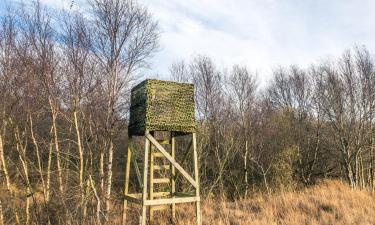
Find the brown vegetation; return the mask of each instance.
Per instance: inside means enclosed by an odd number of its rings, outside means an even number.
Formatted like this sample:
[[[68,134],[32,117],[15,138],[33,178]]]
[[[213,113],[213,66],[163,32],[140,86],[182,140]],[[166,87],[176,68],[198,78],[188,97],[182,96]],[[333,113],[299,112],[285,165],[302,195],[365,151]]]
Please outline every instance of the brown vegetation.
[[[348,185],[340,181],[333,181],[327,180],[321,182],[315,186],[297,191],[292,191],[269,195],[259,195],[249,198],[232,201],[225,199],[206,199],[202,204],[203,220],[203,224],[228,225],[228,224],[239,225],[302,225],[326,225],[330,224],[351,225],[369,225],[375,223],[375,219],[373,216],[375,212],[375,196],[372,191],[364,190],[354,190]],[[195,207],[183,204],[177,206],[177,224],[184,225],[192,225],[196,222],[191,219],[191,214],[194,214]],[[138,224],[139,210],[133,209],[129,216],[129,225]],[[121,208],[115,208],[114,216],[111,221],[111,224],[121,224]],[[154,224],[167,224],[171,223],[168,216],[158,214]],[[1,199],[7,198],[2,194]],[[41,194],[36,198],[42,198]],[[49,213],[56,213],[55,210]],[[19,191],[20,196],[23,191]]]
[[[375,195],[371,192],[364,190],[353,190],[346,184],[339,181],[325,181],[315,186],[300,191],[280,193],[273,195],[264,195],[257,197],[233,201],[221,200],[208,200],[204,201],[202,206],[203,212],[203,224],[228,225],[298,225],[326,225],[330,224],[351,225],[356,225],[375,224],[375,218],[372,216],[375,212]],[[194,212],[192,207],[178,206],[178,224],[185,225],[190,225],[194,224],[190,215]],[[158,224],[167,224],[170,222],[165,219],[160,219]]]

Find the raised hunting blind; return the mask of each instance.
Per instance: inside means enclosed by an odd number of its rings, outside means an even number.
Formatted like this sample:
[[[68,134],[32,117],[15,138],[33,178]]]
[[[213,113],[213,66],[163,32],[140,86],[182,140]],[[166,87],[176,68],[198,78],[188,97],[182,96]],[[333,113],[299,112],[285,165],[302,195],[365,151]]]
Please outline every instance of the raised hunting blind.
[[[153,79],[149,79],[142,82],[133,88],[131,92],[131,101],[130,114],[129,133],[132,135],[144,135],[146,130],[151,131],[171,131],[188,133],[189,132],[195,132],[195,116],[194,93],[194,86],[191,84],[157,80]]]
[[[170,209],[172,218],[175,219],[176,213],[176,204],[183,203],[196,203],[196,220],[198,225],[202,223],[201,218],[200,205],[199,182],[196,140],[196,133],[194,93],[194,87],[192,84],[158,80],[154,79],[149,79],[142,82],[133,88],[131,92],[131,97],[130,118],[128,130],[129,137],[126,169],[125,174],[124,200],[123,213],[123,224],[126,224],[127,214],[128,202],[139,204],[142,206],[142,212],[140,218],[140,225],[146,225],[147,220],[146,216],[149,211],[149,222],[154,221],[154,215],[157,211]],[[177,137],[182,137],[187,136],[191,142],[183,152],[181,161],[177,162],[176,157]],[[179,175],[187,181],[189,185],[193,187],[194,192],[185,192],[180,188],[176,187]],[[188,155],[192,152],[192,162],[194,170],[194,174],[192,177],[182,166],[187,161]],[[129,193],[129,185],[132,175],[135,177],[142,192]],[[141,152],[136,150],[134,137],[144,137],[144,145]],[[143,167],[142,176],[138,164],[141,158],[137,159],[137,155],[142,155],[143,159],[141,163]],[[133,171],[131,168],[131,163],[133,166]],[[182,140],[186,141],[186,137]]]

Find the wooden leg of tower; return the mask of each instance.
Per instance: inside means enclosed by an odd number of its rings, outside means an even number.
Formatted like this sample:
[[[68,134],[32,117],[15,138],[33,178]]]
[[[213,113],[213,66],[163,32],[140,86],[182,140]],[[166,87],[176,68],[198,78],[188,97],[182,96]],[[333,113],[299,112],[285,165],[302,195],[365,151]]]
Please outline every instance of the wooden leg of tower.
[[[202,223],[201,216],[200,201],[200,197],[199,178],[198,159],[197,152],[196,133],[193,133],[193,145],[194,151],[193,149],[194,159],[194,168],[195,180],[197,184],[196,191],[196,196],[198,199],[197,203],[196,204],[196,209],[197,225],[201,225]]]
[[[175,182],[175,168],[171,163],[171,195],[173,199],[176,191]],[[175,158],[175,136],[174,138],[173,133],[171,133],[171,155],[174,160]],[[171,206],[172,219],[175,220],[176,216],[176,205],[174,202]]]
[[[154,192],[153,194],[154,186],[154,153],[155,151],[153,146],[151,144],[150,149],[150,173],[149,186],[150,184],[149,192],[149,196],[150,200],[153,200],[154,198]],[[149,217],[150,224],[152,221],[153,223],[154,211],[154,210],[152,206],[150,206]]]
[[[132,154],[130,146],[131,146],[132,138],[133,137],[129,137],[128,141],[127,158],[126,168],[125,175],[124,193],[124,195],[127,195],[129,190],[129,179],[131,163]],[[126,225],[127,211],[127,204],[128,202],[126,198],[124,198],[123,207],[123,213],[122,224],[125,225]]]
[[[150,151],[150,142],[146,137],[145,148],[144,162],[143,177],[143,188],[142,199],[143,197],[142,206],[141,225],[146,225],[146,219],[147,205],[146,207],[145,202],[147,199],[147,185],[148,167],[149,159],[148,159]],[[146,133],[147,135],[147,132]]]

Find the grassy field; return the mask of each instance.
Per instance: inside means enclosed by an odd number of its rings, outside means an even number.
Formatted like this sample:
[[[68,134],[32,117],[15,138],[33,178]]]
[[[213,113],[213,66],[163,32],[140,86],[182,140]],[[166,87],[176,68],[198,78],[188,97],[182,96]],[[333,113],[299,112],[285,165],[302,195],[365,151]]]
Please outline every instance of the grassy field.
[[[240,200],[233,202],[207,200],[203,204],[203,224],[210,225],[212,224],[219,225],[229,224],[234,225],[243,225],[247,224],[254,225],[319,225],[337,224],[339,225],[360,224],[375,224],[375,196],[370,192],[363,190],[353,190],[348,186],[338,181],[327,181],[299,192],[292,192],[269,196],[262,196],[249,199]],[[191,217],[194,213],[193,207],[185,206],[180,206],[178,216],[178,224],[190,225],[195,223]],[[170,224],[168,220],[160,218],[156,224]],[[136,224],[136,220],[129,223]],[[136,217],[133,213],[132,218]]]
[[[338,181],[325,181],[316,185],[297,192],[288,192],[270,195],[263,194],[256,197],[234,201],[220,200],[206,200],[202,201],[203,225],[310,225],[375,225],[375,193],[365,190],[352,190],[348,185]],[[177,220],[175,224],[186,225],[195,225],[195,210],[193,205],[182,204],[177,206]],[[139,206],[130,205],[127,224],[132,225],[138,224],[139,212]],[[121,217],[122,211],[120,201],[113,208],[114,212],[110,219],[110,224],[121,224]],[[153,224],[173,224],[169,219],[169,211],[164,211],[164,215],[160,213],[155,214],[156,220]],[[38,218],[32,218],[33,224],[43,224],[44,219],[39,214]],[[8,209],[6,201],[2,201],[5,203],[3,210],[7,213]],[[73,220],[71,224],[80,224],[79,220]],[[98,224],[94,221],[86,221],[86,224]],[[20,203],[19,213],[25,207]],[[8,214],[5,214],[5,221],[9,221]],[[18,197],[23,194],[14,192]],[[2,200],[7,199],[3,195]],[[41,201],[39,194],[37,198]],[[54,222],[57,219],[52,217]],[[5,224],[14,224],[10,223],[5,222]]]

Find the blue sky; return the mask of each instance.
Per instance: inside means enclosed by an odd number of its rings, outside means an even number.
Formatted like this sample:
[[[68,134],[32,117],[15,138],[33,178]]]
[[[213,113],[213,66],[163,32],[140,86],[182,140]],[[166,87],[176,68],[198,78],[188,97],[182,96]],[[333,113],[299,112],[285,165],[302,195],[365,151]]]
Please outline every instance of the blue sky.
[[[203,54],[214,58],[215,62],[222,67],[230,67],[234,64],[244,64],[251,70],[257,72],[262,83],[270,80],[272,69],[278,66],[285,66],[296,64],[306,67],[313,63],[325,58],[340,56],[345,49],[358,45],[366,45],[371,51],[375,49],[375,1],[371,0],[356,1],[342,0],[139,0],[140,3],[148,7],[150,11],[159,22],[161,30],[161,49],[152,60],[151,70],[144,71],[146,76],[168,78],[168,69],[173,61],[183,59],[190,60],[195,54]],[[40,0],[49,6],[59,8],[68,8],[73,0]],[[76,0],[74,7],[85,7],[79,4],[83,0]]]

